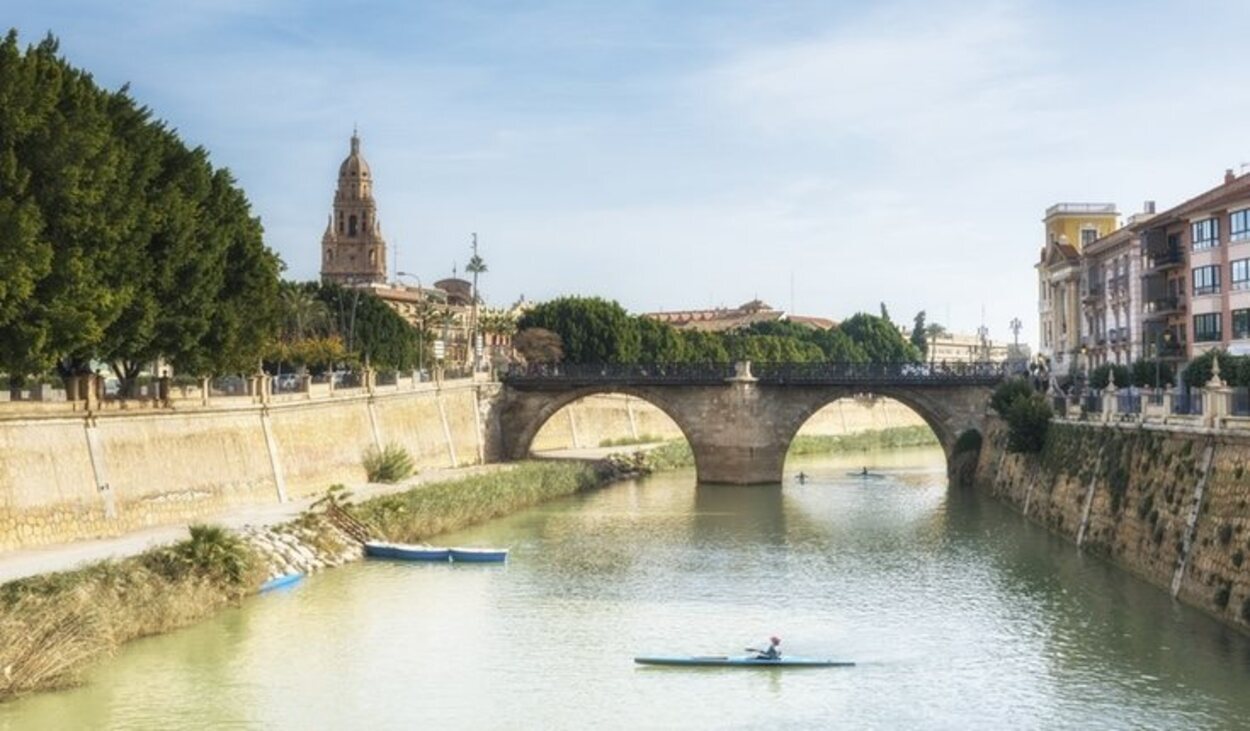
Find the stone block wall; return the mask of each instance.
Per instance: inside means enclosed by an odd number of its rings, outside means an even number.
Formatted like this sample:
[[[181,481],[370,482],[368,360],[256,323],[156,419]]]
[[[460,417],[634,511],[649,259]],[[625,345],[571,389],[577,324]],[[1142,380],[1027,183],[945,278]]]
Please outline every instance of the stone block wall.
[[[279,476],[288,500],[318,494],[335,482],[360,483],[366,478],[361,459],[367,447],[394,441],[408,449],[419,469],[479,464],[484,440],[478,393],[489,386],[465,383],[435,389],[276,403],[265,409],[252,404],[168,410],[122,411],[72,417],[0,413],[0,551],[120,534],[150,526],[205,521],[234,506],[273,503],[279,500]]]
[[[1101,556],[1228,623],[1250,631],[1250,438],[1225,433],[1127,428],[1112,425],[1054,424],[1046,449],[1039,455],[1006,454],[1006,428],[997,419],[991,420],[978,462],[977,481],[984,489],[1019,508],[1029,518],[1078,543],[1082,551]]]

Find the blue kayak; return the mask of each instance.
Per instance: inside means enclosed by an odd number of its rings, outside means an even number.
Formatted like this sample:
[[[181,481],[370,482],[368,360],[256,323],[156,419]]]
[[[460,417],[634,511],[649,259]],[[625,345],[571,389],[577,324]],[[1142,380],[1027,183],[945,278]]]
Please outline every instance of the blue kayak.
[[[760,668],[779,667],[850,667],[856,664],[852,662],[821,659],[784,656],[778,659],[763,659],[752,656],[735,657],[727,656],[679,656],[675,657],[635,657],[634,662],[638,664],[664,666],[735,667]]]
[[[293,585],[303,579],[304,574],[300,573],[293,573],[276,577],[265,582],[258,588],[258,593],[263,593],[287,586]]]

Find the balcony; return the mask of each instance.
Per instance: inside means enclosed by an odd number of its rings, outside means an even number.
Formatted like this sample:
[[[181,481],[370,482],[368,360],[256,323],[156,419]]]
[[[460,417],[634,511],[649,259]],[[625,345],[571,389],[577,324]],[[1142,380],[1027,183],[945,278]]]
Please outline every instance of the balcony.
[[[1184,265],[1184,257],[1183,252],[1178,249],[1171,249],[1160,253],[1147,256],[1145,264],[1146,273],[1151,273],[1164,271]]]
[[[1184,311],[1186,307],[1184,299],[1178,296],[1167,296],[1151,299],[1143,303],[1143,315],[1145,319],[1154,319],[1180,313]]]
[[[1105,291],[1101,282],[1094,284],[1089,284],[1083,287],[1083,300],[1087,302],[1102,299]]]

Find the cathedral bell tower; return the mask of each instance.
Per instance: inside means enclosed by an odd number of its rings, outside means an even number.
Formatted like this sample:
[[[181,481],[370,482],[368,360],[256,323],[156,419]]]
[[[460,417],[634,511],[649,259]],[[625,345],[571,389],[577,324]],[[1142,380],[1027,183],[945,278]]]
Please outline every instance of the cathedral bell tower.
[[[376,206],[372,192],[373,183],[369,166],[360,153],[360,140],[354,130],[351,140],[350,153],[340,166],[337,187],[333,203],[333,210],[322,240],[322,253],[321,277],[323,281],[347,285],[385,283],[387,278],[386,259],[386,244],[382,236],[376,214]]]

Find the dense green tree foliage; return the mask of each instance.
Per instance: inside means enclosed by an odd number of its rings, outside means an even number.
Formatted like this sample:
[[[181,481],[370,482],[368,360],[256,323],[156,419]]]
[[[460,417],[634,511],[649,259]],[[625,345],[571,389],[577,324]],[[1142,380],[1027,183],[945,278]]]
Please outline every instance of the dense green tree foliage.
[[[1211,350],[1196,357],[1189,362],[1182,375],[1185,384],[1191,388],[1201,388],[1206,386],[1213,376],[1213,362],[1218,356],[1221,379],[1231,386],[1250,386],[1250,356],[1235,356],[1221,350]]]
[[[635,363],[642,359],[641,344],[642,338],[637,318],[632,317],[617,303],[594,297],[563,297],[536,306],[524,314],[518,324],[520,329],[541,328],[557,333],[561,338],[565,360],[575,363]]]
[[[892,325],[878,317],[859,313],[840,328],[827,330],[784,320],[758,322],[742,329],[723,332],[680,330],[649,318],[629,315],[619,304],[597,298],[565,297],[535,306],[518,322],[519,329],[539,328],[556,333],[562,343],[565,359],[572,363],[726,363],[738,360],[762,362],[917,362],[920,354]]]
[[[924,358],[927,354],[928,348],[925,328],[926,312],[922,309],[915,317],[913,327],[910,338],[910,342]]]
[[[859,313],[841,323],[839,329],[853,340],[871,362],[886,363],[920,362],[920,354],[887,319],[875,317],[864,313]]]
[[[1129,367],[1117,364],[1103,364],[1090,371],[1089,384],[1091,388],[1100,390],[1108,387],[1112,374],[1117,388],[1124,388],[1131,385],[1132,377]]]
[[[58,56],[58,44],[50,37],[24,51],[12,30],[0,45],[0,239],[0,367],[15,376],[40,373],[55,366],[65,375],[86,372],[94,360],[110,363],[127,389],[141,368],[161,357],[183,372],[199,374],[254,368],[276,331],[279,260],[263,243],[261,226],[227,171],[213,169],[202,149],[188,149],[175,134],[131,98],[125,88],[109,92]]]
[[[1169,363],[1153,360],[1137,360],[1130,366],[1132,385],[1142,388],[1152,388],[1156,386],[1165,387],[1169,384],[1175,384],[1175,371]]]
[[[329,314],[331,332],[343,342],[349,361],[360,364],[367,360],[371,367],[386,370],[394,369],[406,371],[416,367],[418,362],[418,331],[381,299],[365,290],[344,288],[330,283],[310,283],[299,286],[307,287],[324,306]]]

